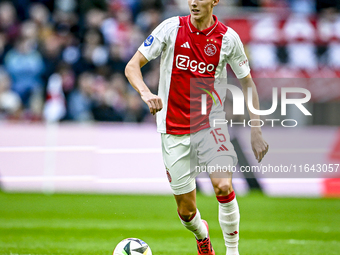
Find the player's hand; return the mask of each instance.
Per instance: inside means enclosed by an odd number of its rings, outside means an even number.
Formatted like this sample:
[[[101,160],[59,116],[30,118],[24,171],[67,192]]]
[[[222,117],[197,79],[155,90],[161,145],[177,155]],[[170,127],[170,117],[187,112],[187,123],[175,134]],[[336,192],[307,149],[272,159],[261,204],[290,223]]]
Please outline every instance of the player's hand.
[[[257,160],[259,164],[260,163],[265,155],[268,151],[269,147],[268,143],[263,139],[261,130],[257,129],[252,129],[251,134],[251,141],[252,149]]]
[[[149,91],[141,93],[141,97],[142,99],[148,106],[151,114],[155,115],[158,111],[162,110],[163,106],[161,98],[159,96],[155,95]]]

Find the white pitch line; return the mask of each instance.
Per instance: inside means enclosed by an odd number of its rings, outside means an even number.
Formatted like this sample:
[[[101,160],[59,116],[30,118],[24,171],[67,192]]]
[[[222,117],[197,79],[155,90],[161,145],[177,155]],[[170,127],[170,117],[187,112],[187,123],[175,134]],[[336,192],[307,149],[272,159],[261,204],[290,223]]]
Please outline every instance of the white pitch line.
[[[168,183],[168,180],[165,178],[118,178],[116,179],[113,178],[109,179],[99,179],[95,182],[100,183],[108,183],[113,184],[113,183],[117,184],[128,183]]]
[[[166,178],[97,178],[96,176],[88,175],[76,175],[74,176],[15,176],[0,176],[0,181],[7,182],[30,182],[53,181],[91,181],[99,183],[164,183],[168,182]],[[279,179],[269,178],[271,179],[261,178],[258,180],[262,183],[299,183],[303,184],[312,183],[319,183],[323,181],[323,178],[307,179],[308,178],[295,179],[289,178]],[[200,181],[203,182],[209,181],[209,179],[205,179],[201,178]],[[238,179],[234,179],[234,181],[238,182]]]
[[[258,182],[259,181],[262,184],[277,184],[292,183],[309,184],[313,183],[317,184],[322,182],[324,180],[321,178],[300,178],[296,179],[292,178],[259,178]]]
[[[101,154],[146,154],[161,153],[161,148],[128,148],[106,149],[101,149],[94,146],[15,146],[11,147],[0,147],[0,153],[14,153],[12,152],[21,153],[48,152],[91,152]],[[302,153],[300,154],[307,153],[329,153],[330,149],[323,148],[319,149],[301,148],[302,149],[290,148],[286,148],[284,149],[269,149],[268,153],[273,154],[289,154]],[[243,152],[252,154],[253,152],[250,150],[246,150]]]
[[[23,153],[46,152],[91,152],[101,154],[136,154],[161,153],[161,148],[135,148],[105,149],[100,149],[96,147],[92,146],[23,146],[21,147],[0,147],[0,153]]]
[[[130,183],[168,183],[167,178],[98,178],[94,176],[47,176],[49,177],[43,176],[1,176],[0,181],[5,183],[34,182],[55,181],[53,182],[76,181],[89,181],[97,183],[123,184]]]
[[[162,153],[161,148],[138,148],[130,149],[126,148],[128,149],[102,149],[96,150],[96,153],[103,154],[145,154]]]
[[[327,153],[331,150],[326,148],[322,149],[315,149],[303,148],[299,149],[291,148],[293,149],[288,148],[282,149],[273,149],[269,148],[268,154],[289,154],[302,153],[300,154],[307,153]],[[248,153],[252,153],[254,152],[250,150],[246,150],[243,152]]]
[[[21,146],[16,147],[12,146],[14,147],[0,147],[0,152],[6,153],[13,152],[47,152],[64,152],[83,151],[92,151],[96,150],[96,147],[90,146]]]
[[[92,181],[94,180],[94,176],[1,176],[0,179],[3,182],[33,182],[52,181]]]

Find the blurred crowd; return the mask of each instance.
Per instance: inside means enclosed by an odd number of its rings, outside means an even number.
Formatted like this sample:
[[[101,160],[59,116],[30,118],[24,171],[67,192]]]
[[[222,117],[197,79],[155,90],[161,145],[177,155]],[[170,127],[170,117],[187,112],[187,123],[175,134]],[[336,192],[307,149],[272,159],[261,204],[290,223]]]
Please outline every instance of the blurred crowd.
[[[182,10],[183,2],[187,5],[187,1],[181,0],[14,0],[10,1],[0,1],[0,119],[35,121],[45,120],[50,122],[61,121],[117,121],[132,122],[153,121],[146,106],[135,91],[129,85],[124,75],[125,65],[148,34],[167,16],[165,13],[176,10]],[[289,8],[292,12],[309,13],[322,12],[323,8],[337,12],[340,6],[338,0],[221,0],[221,5],[239,6],[264,8],[279,7]],[[159,73],[159,65],[157,61],[153,61],[142,69],[145,81],[153,92],[157,92]]]
[[[52,121],[74,120],[81,121],[95,120],[102,121],[123,121],[140,122],[145,120],[148,112],[137,94],[128,84],[124,74],[125,65],[134,53],[147,34],[160,22],[162,5],[157,1],[149,1],[144,3],[132,0],[127,1],[85,0],[81,1],[69,0],[38,0],[34,1],[24,0],[4,1],[0,3],[0,119],[37,121],[41,120]],[[146,79],[152,90],[157,91],[158,74],[157,65],[151,65],[144,70]]]

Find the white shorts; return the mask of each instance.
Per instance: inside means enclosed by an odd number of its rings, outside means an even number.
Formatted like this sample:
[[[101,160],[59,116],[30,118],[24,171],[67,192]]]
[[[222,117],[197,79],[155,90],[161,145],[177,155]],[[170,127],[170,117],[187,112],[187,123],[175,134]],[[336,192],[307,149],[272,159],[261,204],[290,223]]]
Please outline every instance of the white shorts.
[[[232,158],[233,166],[236,166],[237,162],[237,157],[230,139],[227,127],[225,126],[218,128],[207,128],[192,134],[178,135],[162,134],[162,148],[163,158],[166,169],[167,176],[172,190],[175,195],[185,194],[193,191],[196,187],[195,179],[200,172],[205,172],[205,170],[211,161],[218,157],[227,156]]]

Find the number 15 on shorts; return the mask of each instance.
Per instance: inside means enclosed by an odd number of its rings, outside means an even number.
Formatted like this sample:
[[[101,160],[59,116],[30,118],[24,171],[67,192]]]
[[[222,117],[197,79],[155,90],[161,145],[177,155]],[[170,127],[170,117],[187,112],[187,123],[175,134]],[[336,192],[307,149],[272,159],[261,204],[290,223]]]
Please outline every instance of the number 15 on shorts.
[[[224,134],[222,132],[221,128],[215,128],[210,131],[210,133],[213,137],[216,143],[217,144],[226,142],[226,138]]]

